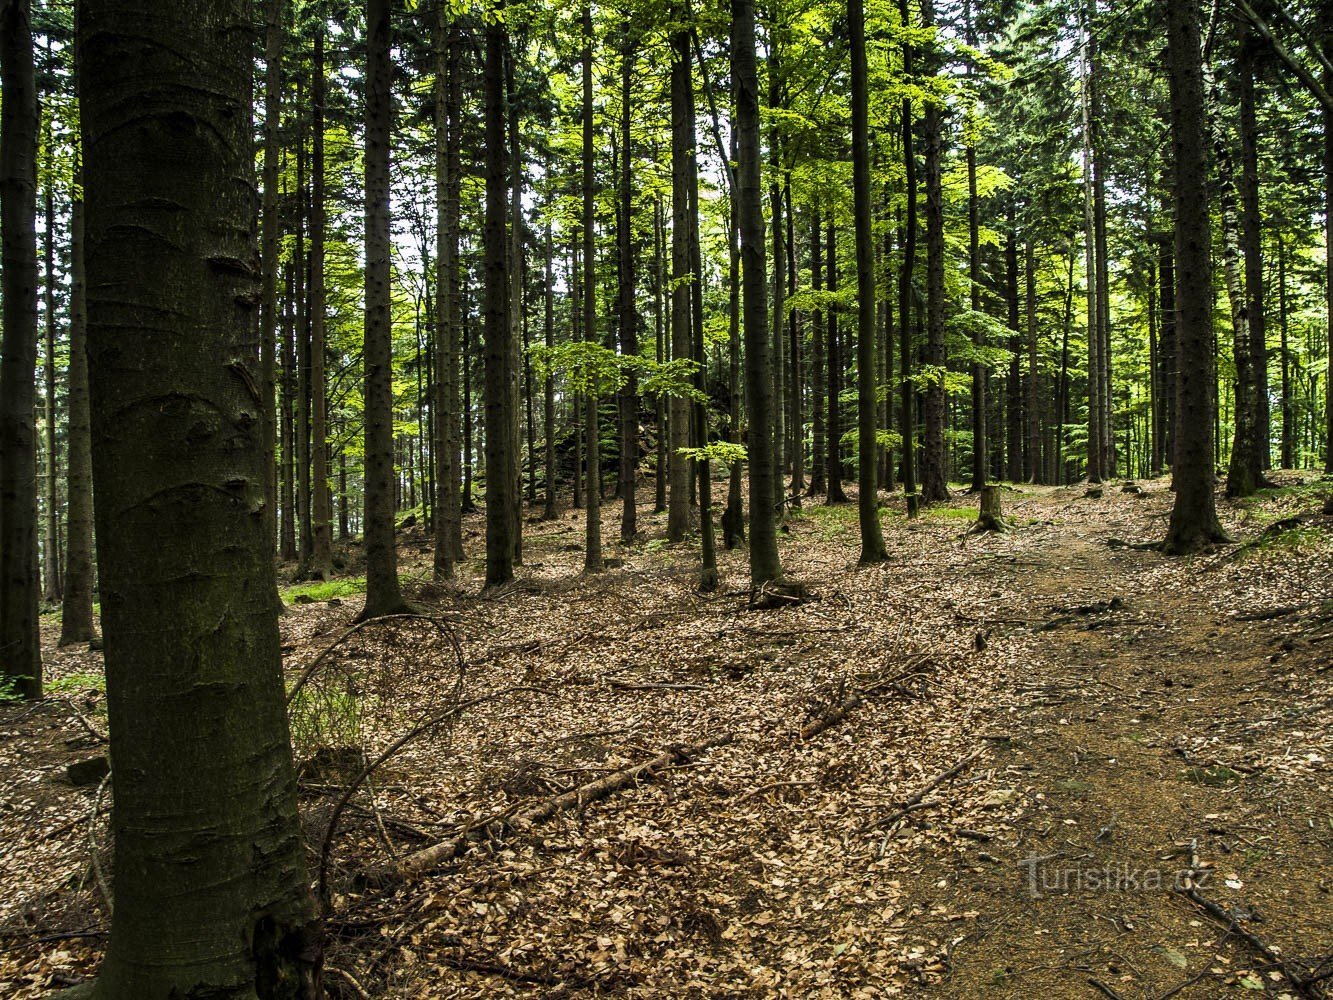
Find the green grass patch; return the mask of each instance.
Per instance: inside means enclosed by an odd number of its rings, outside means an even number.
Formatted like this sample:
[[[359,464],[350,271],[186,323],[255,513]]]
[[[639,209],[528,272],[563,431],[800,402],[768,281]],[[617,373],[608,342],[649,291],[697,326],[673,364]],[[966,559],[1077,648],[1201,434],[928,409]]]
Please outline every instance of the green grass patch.
[[[927,507],[922,510],[925,516],[944,519],[949,519],[973,521],[977,520],[977,511],[969,507]]]
[[[300,603],[326,602],[332,599],[364,594],[367,586],[365,577],[354,577],[322,582],[318,581],[296,585],[282,591],[281,595],[284,602],[288,604],[296,603],[301,599]]]
[[[83,672],[78,672],[46,682],[45,689],[46,693],[55,695],[76,693],[91,689],[105,692],[105,676],[99,673]]]

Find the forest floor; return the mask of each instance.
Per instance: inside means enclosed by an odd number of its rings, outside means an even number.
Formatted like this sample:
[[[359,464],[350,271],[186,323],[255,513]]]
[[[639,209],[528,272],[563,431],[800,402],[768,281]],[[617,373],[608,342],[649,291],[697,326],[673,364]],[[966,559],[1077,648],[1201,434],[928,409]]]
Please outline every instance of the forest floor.
[[[708,598],[695,593],[696,548],[664,544],[660,518],[645,517],[645,542],[607,552],[622,562],[599,576],[581,576],[582,511],[527,525],[526,564],[514,585],[481,598],[476,558],[453,587],[428,584],[429,544],[416,528],[404,532],[403,563],[413,597],[434,620],[400,619],[348,632],[361,600],[356,579],[290,590],[282,626],[290,683],[315,664],[291,708],[305,814],[316,856],[337,799],[361,766],[414,727],[423,729],[352,795],[329,847],[328,993],[335,997],[1118,997],[1323,996],[1333,985],[1333,530],[1328,517],[1266,530],[1290,515],[1314,511],[1329,483],[1289,474],[1258,500],[1222,504],[1223,520],[1242,544],[1183,561],[1116,544],[1161,538],[1171,501],[1166,482],[1144,483],[1144,494],[1024,487],[1005,491],[1010,534],[966,537],[975,500],[963,497],[909,524],[898,497],[886,497],[887,564],[859,569],[856,507],[806,506],[786,519],[784,567],[815,599],[783,610],[748,611],[744,552],[722,554],[722,591]],[[104,727],[98,653],[50,649],[51,699],[0,711],[0,995],[35,998],[96,971],[106,923],[97,870],[105,870],[107,789],[71,786],[65,767],[100,751],[91,732]],[[415,872],[414,853],[443,842],[437,863]],[[606,504],[604,538],[617,535],[619,503]],[[481,551],[481,519],[466,524],[469,553]]]

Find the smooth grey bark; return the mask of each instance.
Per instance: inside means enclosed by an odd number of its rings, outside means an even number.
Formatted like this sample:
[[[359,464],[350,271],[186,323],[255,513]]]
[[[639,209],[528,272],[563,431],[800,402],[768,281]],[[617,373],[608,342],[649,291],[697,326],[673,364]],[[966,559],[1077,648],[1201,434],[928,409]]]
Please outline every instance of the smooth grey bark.
[[[591,0],[584,1],[582,19],[583,44],[582,57],[582,204],[584,331],[586,341],[595,345],[597,337],[596,294],[595,201],[593,94],[593,30]],[[596,573],[603,569],[601,534],[601,482],[599,422],[598,418],[599,394],[595,379],[589,381],[585,407],[586,483],[585,572]]]
[[[922,447],[922,500],[927,503],[941,502],[949,499],[947,458],[945,447],[946,395],[943,379],[946,365],[944,256],[945,246],[942,170],[943,148],[941,112],[935,101],[926,101],[923,111],[923,131],[926,199],[927,261],[927,334],[924,361],[933,370],[925,394],[924,433]],[[934,0],[921,0],[922,25],[928,28],[934,25]]]
[[[267,527],[258,315],[260,279],[251,123],[252,14],[248,0],[146,0],[131,7],[105,0],[81,3],[78,48],[86,181],[88,341],[98,548],[112,760],[115,774],[113,912],[109,946],[94,994],[100,1000],[157,1000],[205,996],[219,1000],[312,1000],[318,995],[319,927],[307,884],[284,699],[271,542]]]
[[[903,450],[902,475],[907,516],[913,518],[917,517],[919,504],[916,475],[916,450],[915,387],[912,380],[914,360],[912,335],[913,325],[918,217],[917,174],[911,98],[907,95],[903,98],[901,118],[902,145],[905,173],[906,206],[902,241],[903,251],[899,287],[901,392],[900,415],[900,432]],[[903,44],[904,77],[911,80],[916,58],[914,48],[906,38]],[[909,0],[899,0],[900,19],[905,26],[909,19]]]
[[[772,437],[774,422],[772,386],[772,343],[769,335],[765,280],[766,252],[761,187],[759,91],[755,46],[755,14],[753,0],[734,0],[732,7],[732,68],[735,90],[738,143],[737,194],[742,260],[742,286],[746,389],[749,408],[750,520],[750,554],[751,588],[756,591],[783,578],[772,505],[775,493]]]
[[[860,564],[883,562],[888,557],[879,517],[878,486],[878,440],[876,366],[876,292],[868,113],[868,90],[864,0],[848,0],[848,10],[851,45],[851,98],[853,173],[858,300],[857,364],[858,368],[858,508],[861,543]]]
[[[683,28],[672,35],[671,98],[672,144],[672,205],[670,289],[670,344],[672,361],[691,356],[690,317],[690,282],[695,278],[690,274],[689,253],[689,160],[694,151],[695,129],[690,116],[693,89],[689,32]],[[683,395],[675,394],[668,399],[668,515],[667,536],[672,541],[682,541],[689,530],[691,521],[689,497],[689,462],[682,450],[689,447],[690,403]],[[685,15],[682,7],[678,13],[684,23]]]
[[[0,650],[0,678],[26,699],[42,696],[42,662],[38,627],[39,615],[38,535],[36,483],[35,382],[37,334],[36,171],[38,115],[29,0],[0,0],[0,86],[5,98],[0,104],[0,238],[3,278],[3,337],[0,343]]]
[[[407,611],[398,580],[395,529],[395,480],[392,379],[390,173],[392,121],[391,60],[392,37],[389,0],[367,0],[367,51],[365,133],[365,297],[364,352],[365,384],[364,532],[367,576],[367,596],[360,620]]]

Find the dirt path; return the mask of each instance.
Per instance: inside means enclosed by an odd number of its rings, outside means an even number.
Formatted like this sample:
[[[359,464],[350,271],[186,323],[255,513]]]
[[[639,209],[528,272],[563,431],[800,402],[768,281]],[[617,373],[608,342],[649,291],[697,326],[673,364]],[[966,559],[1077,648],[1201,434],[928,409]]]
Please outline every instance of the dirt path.
[[[1286,656],[1281,625],[1236,620],[1239,613],[1256,612],[1225,580],[1226,562],[1168,565],[1157,554],[1109,551],[1105,532],[1073,527],[1006,582],[1028,617],[1048,616],[1030,637],[1031,661],[1002,689],[995,725],[1013,738],[995,746],[996,801],[1014,802],[1003,832],[980,851],[996,861],[959,867],[939,862],[927,871],[946,883],[954,908],[977,912],[974,930],[960,934],[931,994],[963,997],[1163,996],[1216,997],[1236,990],[1300,995],[1298,987],[1253,949],[1172,889],[1185,884],[1229,910],[1298,972],[1333,973],[1333,825],[1328,768],[1329,654]]]

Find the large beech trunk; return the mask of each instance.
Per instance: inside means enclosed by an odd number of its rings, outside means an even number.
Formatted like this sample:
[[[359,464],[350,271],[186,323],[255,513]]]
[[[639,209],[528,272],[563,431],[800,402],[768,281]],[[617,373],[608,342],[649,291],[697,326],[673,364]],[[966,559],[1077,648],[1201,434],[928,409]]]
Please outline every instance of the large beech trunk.
[[[114,788],[114,910],[109,947],[95,993],[102,1000],[165,1000],[176,997],[291,999],[318,996],[319,931],[306,880],[285,711],[266,499],[258,319],[259,281],[251,136],[251,9],[246,0],[216,0],[190,5],[153,0],[132,7],[92,0],[81,6],[79,47],[86,176],[88,340],[98,547]]]

